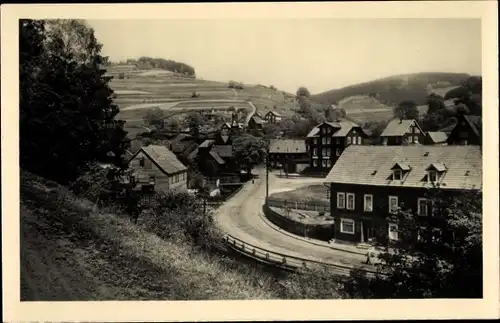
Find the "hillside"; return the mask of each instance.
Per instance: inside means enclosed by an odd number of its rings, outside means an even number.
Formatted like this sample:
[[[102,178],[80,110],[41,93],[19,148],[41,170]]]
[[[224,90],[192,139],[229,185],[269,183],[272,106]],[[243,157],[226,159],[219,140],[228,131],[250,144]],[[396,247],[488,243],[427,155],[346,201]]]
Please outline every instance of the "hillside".
[[[269,277],[258,275],[249,267],[244,266],[237,270],[227,265],[223,260],[208,256],[186,245],[165,240],[150,232],[133,224],[127,218],[92,211],[92,205],[89,201],[77,199],[65,188],[29,173],[21,172],[21,299],[42,301],[71,300],[125,300],[236,299],[266,299],[279,297],[269,282]]]
[[[265,113],[272,109],[285,116],[292,116],[298,107],[294,95],[260,85],[244,85],[243,89],[235,89],[229,88],[227,83],[211,81],[188,77],[174,73],[163,73],[153,70],[141,70],[130,66],[128,71],[122,71],[126,76],[122,78],[117,78],[114,71],[108,71],[108,74],[114,77],[110,82],[110,86],[115,92],[115,102],[121,110],[118,118],[128,121],[130,126],[142,126],[141,121],[149,107],[158,106],[162,109],[168,110],[174,107],[178,108],[203,109],[226,109],[232,106],[244,108],[248,108],[248,104],[243,101],[251,101],[260,113]]]
[[[439,73],[423,73],[402,75],[398,75],[358,84],[317,94],[311,96],[311,100],[322,103],[337,102],[349,97],[360,95],[375,97],[384,104],[389,105],[395,105],[404,100],[413,100],[419,105],[426,104],[427,96],[430,89],[435,90],[442,88],[449,88],[462,84],[470,75],[462,73]]]

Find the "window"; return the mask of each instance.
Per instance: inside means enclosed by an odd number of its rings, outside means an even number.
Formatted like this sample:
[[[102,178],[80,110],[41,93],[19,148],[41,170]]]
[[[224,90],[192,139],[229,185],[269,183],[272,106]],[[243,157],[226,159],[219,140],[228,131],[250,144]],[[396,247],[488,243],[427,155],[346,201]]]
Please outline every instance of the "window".
[[[154,176],[150,176],[149,179],[149,184],[151,185],[155,185],[155,177]]]
[[[327,167],[327,160],[322,160],[322,167],[325,168]]]
[[[324,137],[322,139],[322,144],[325,145],[326,145],[327,139],[328,138]]]
[[[373,196],[370,194],[365,194],[364,197],[364,210],[365,212],[369,212],[373,211]]]
[[[413,138],[413,142],[415,143],[419,143],[419,141],[418,136],[414,136]]]
[[[350,219],[346,219],[342,218],[341,221],[341,227],[340,229],[341,233],[355,234],[355,224],[354,220]]]
[[[318,160],[314,159],[316,160],[313,160],[313,167],[318,167]]]
[[[332,155],[330,153],[331,150],[328,148],[323,148],[322,151],[322,156],[330,157],[328,156]]]
[[[329,127],[327,128],[326,129],[326,133],[329,134],[331,133],[331,128]]]
[[[433,228],[432,233],[432,242],[438,242],[442,240],[442,230],[437,228]]]
[[[318,155],[318,151],[317,148],[313,148],[313,156],[317,156]]]
[[[337,193],[337,208],[340,209],[345,209],[345,193]]]
[[[336,151],[336,156],[340,156],[341,154],[341,149],[337,148]]]
[[[390,223],[388,227],[389,230],[388,231],[389,239],[393,241],[396,240],[398,240],[398,225],[393,223]]]
[[[330,145],[331,143],[332,138],[331,137],[327,137],[326,140],[326,144]]]
[[[175,183],[179,182],[179,175],[175,175]]]
[[[388,143],[388,139],[389,138],[385,137],[383,139],[383,145],[387,145]]]
[[[331,166],[331,160],[327,160],[326,163],[327,161],[326,165],[327,163],[327,168],[330,168]]]
[[[397,212],[398,204],[398,197],[396,196],[389,196],[389,213],[395,213]]]
[[[362,138],[360,137],[358,137],[358,145],[362,145]]]
[[[351,193],[347,193],[347,209],[352,210],[356,209],[355,208],[355,194]]]
[[[313,144],[317,144],[317,138],[313,138]]]
[[[139,162],[140,166],[140,167],[144,167],[145,165],[145,159],[146,158],[142,157]]]
[[[322,128],[321,131],[324,135],[326,132],[326,128]]]
[[[339,145],[341,143],[340,138],[336,138],[336,144]]]
[[[350,145],[351,143],[351,137],[347,137],[347,145]]]
[[[411,136],[407,139],[409,139],[409,143],[413,143],[413,137]]]
[[[427,199],[423,198],[419,198],[418,201],[418,215],[423,216],[427,216],[428,214],[428,203]]]
[[[324,148],[322,150],[322,156],[327,156],[327,150],[328,149]]]
[[[436,171],[429,171],[428,174],[428,182],[436,182],[438,178],[437,173]]]
[[[393,180],[401,180],[402,178],[402,171],[399,169],[395,169],[397,170],[393,170]]]
[[[418,242],[422,242],[426,240],[425,239],[427,234],[427,228],[425,227],[420,227],[417,231],[417,240]]]

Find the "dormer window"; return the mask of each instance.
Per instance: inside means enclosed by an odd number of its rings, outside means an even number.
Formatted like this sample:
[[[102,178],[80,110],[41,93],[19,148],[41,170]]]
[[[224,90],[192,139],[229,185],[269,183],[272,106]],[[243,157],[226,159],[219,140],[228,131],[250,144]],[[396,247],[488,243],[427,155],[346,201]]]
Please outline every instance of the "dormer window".
[[[396,163],[391,169],[393,173],[392,174],[392,180],[397,181],[402,181],[404,177],[411,169],[412,168],[408,165],[403,163]]]
[[[446,171],[447,169],[445,164],[439,163],[433,163],[426,168],[427,174],[427,182],[432,183],[437,183],[442,177]]]

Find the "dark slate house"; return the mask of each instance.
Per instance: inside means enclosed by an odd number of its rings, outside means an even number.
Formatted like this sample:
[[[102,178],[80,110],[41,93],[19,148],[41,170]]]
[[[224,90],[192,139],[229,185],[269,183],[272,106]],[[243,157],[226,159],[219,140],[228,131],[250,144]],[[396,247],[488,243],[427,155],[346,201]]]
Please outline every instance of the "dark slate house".
[[[417,224],[415,235],[418,242],[424,232],[431,231],[442,237],[449,236],[450,232],[443,226],[444,220],[435,214],[434,204],[428,200],[430,189],[438,185],[437,191],[448,198],[462,194],[466,189],[481,193],[482,185],[482,154],[479,146],[351,146],[345,150],[327,177],[325,182],[330,183],[331,195],[331,214],[335,219],[335,239],[360,243],[374,237],[392,240],[397,240],[398,223],[386,221],[387,216],[396,213],[399,209],[412,210],[417,217]]]
[[[302,171],[309,166],[309,158],[304,140],[278,139],[274,139],[270,141],[269,150],[269,159],[270,167],[282,169],[287,173],[297,173]]]
[[[480,116],[464,115],[458,117],[457,123],[451,132],[447,139],[448,145],[482,145],[482,120]]]
[[[250,119],[248,123],[248,128],[254,130],[260,130],[263,128],[264,120],[258,116],[257,115],[253,115]]]
[[[306,146],[309,156],[309,168],[311,172],[328,172],[335,163],[345,148],[351,145],[362,145],[367,136],[361,127],[354,123],[347,121],[341,121],[337,122],[325,122],[317,126],[310,131],[306,138]]]
[[[412,119],[392,119],[389,123],[384,130],[380,136],[382,146],[383,145],[394,145],[417,144],[423,144],[425,140],[425,132],[421,128],[416,120]]]
[[[282,117],[280,114],[275,111],[269,111],[264,117],[265,121],[272,124],[276,123],[280,121],[281,121]]]

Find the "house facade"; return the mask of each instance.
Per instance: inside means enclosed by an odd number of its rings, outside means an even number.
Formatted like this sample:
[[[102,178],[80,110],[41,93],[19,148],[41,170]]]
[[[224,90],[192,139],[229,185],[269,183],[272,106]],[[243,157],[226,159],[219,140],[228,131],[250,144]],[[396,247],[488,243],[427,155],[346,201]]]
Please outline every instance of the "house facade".
[[[325,180],[330,186],[331,214],[335,219],[334,229],[335,239],[359,243],[367,242],[371,238],[390,240],[398,240],[398,220],[390,217],[401,211],[411,211],[416,217],[415,237],[417,241],[430,231],[438,237],[449,238],[452,233],[444,226],[444,221],[433,202],[432,196],[438,192],[439,196],[445,199],[461,196],[466,191],[480,192],[482,185],[482,155],[478,146],[400,146],[396,147],[372,146],[362,147],[352,146],[346,149]]]
[[[131,176],[130,181],[140,187],[145,186],[152,186],[157,191],[183,191],[187,190],[187,167],[178,160],[174,153],[164,146],[154,145],[151,145],[141,148],[132,156],[128,163],[129,168],[131,171]]]
[[[482,121],[480,116],[464,115],[458,117],[457,123],[451,132],[447,139],[448,145],[482,145]]]
[[[413,119],[392,119],[388,124],[380,136],[381,144],[384,145],[394,146],[394,145],[417,144],[424,144],[425,140],[425,133],[419,125],[417,121]]]
[[[282,117],[280,114],[275,111],[269,111],[265,116],[264,118],[266,122],[273,124],[278,122],[281,121]]]
[[[281,169],[285,171],[285,173],[299,173],[309,166],[309,158],[304,140],[278,139],[274,139],[270,141],[269,148],[269,167],[276,169]]]
[[[341,155],[345,148],[351,145],[362,145],[367,136],[361,127],[354,123],[346,121],[338,122],[325,122],[312,129],[306,138],[306,147],[309,157],[309,167],[312,172],[328,172],[333,166]]]

